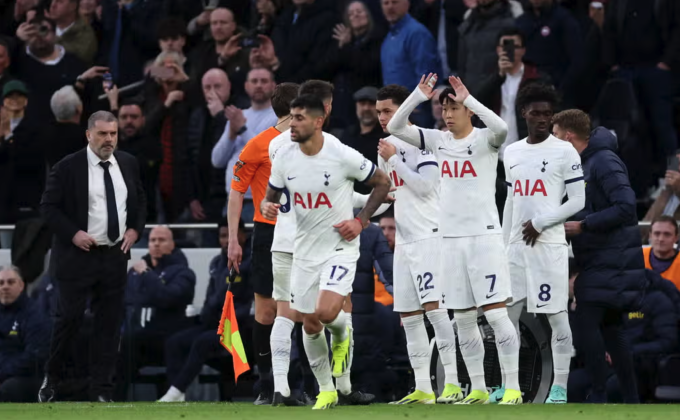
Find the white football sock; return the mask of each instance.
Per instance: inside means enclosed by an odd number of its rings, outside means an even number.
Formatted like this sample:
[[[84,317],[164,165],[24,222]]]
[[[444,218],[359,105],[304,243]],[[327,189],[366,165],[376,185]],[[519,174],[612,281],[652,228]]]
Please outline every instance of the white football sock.
[[[446,309],[441,308],[427,312],[427,316],[435,332],[435,338],[439,353],[445,372],[445,383],[460,386],[458,379],[456,352],[456,345],[455,334],[451,320],[450,320]]]
[[[504,371],[503,379],[506,389],[520,390],[518,378],[519,364],[519,340],[516,330],[508,316],[508,312],[505,306],[487,311],[485,311],[485,316],[489,324],[494,331],[496,345],[502,370]]]
[[[274,391],[282,394],[285,398],[290,396],[290,391],[288,381],[288,375],[290,362],[291,344],[291,334],[295,324],[292,320],[286,318],[278,315],[275,319],[270,336],[270,343],[272,355],[272,371],[274,379]]]
[[[413,369],[416,383],[416,389],[429,394],[433,392],[430,379],[429,370],[430,355],[428,335],[424,323],[424,318],[422,314],[402,318],[402,322],[406,337],[407,343],[407,349],[410,362]]]
[[[508,316],[514,327],[516,331],[521,343],[521,335],[519,326],[519,322],[524,306],[526,302],[526,299],[522,299],[511,306],[507,306]]]
[[[555,314],[546,314],[552,329],[552,336],[551,341],[554,369],[554,380],[553,385],[558,385],[563,387],[566,391],[569,374],[572,352],[572,332],[570,326],[567,312],[565,311]]]
[[[351,381],[350,376],[353,357],[354,344],[353,339],[350,343],[349,356],[349,364],[345,373],[340,377],[336,379],[336,389],[344,395],[349,395],[352,391]],[[346,325],[349,329],[352,336],[353,337],[352,313],[345,313]]]
[[[324,324],[331,334],[334,342],[336,342],[345,340],[347,337],[347,317],[344,311],[341,310],[333,321],[327,324]]]
[[[309,335],[305,332],[303,334],[303,342],[305,351],[307,355],[310,367],[319,385],[320,391],[334,391],[335,389],[332,379],[329,357],[329,351],[324,332],[323,331],[317,334]]]
[[[477,309],[463,311],[455,311],[454,316],[457,323],[460,349],[471,381],[471,389],[487,392],[484,374],[484,366],[483,366],[485,350],[483,340],[477,324]]]

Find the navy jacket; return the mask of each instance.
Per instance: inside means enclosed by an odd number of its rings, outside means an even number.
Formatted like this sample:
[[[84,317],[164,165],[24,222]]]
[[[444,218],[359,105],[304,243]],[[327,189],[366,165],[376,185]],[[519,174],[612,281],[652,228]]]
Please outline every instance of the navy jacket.
[[[173,329],[174,325],[184,320],[186,307],[193,301],[196,280],[194,272],[189,268],[187,259],[181,250],[176,248],[171,254],[163,256],[156,267],[152,267],[150,254],[144,256],[149,268],[146,272],[139,274],[132,269],[128,272],[128,280],[125,299],[133,329],[138,326],[145,326],[163,329]],[[142,309],[151,308],[151,319],[142,320]]]
[[[680,293],[673,283],[664,279],[656,273],[650,270],[645,270],[647,282],[646,294],[639,310],[627,314],[626,325],[627,334],[631,343],[633,352],[636,357],[658,356],[676,351],[678,347],[678,331],[680,315]]]
[[[375,370],[379,368],[379,362],[381,351],[381,342],[379,335],[381,324],[380,320],[375,319],[375,294],[374,263],[378,265],[386,282],[392,286],[393,254],[389,247],[386,239],[378,226],[371,224],[363,230],[360,236],[360,256],[357,262],[356,274],[353,284],[352,301],[353,305],[352,314],[355,342],[353,368],[358,371],[363,370]]]
[[[0,383],[12,377],[30,376],[38,374],[46,360],[49,352],[49,346],[51,334],[51,324],[49,320],[31,299],[23,293],[12,305],[0,305]]]
[[[217,329],[220,321],[226,293],[229,288],[229,270],[227,267],[227,255],[223,252],[213,258],[210,264],[210,280],[201,312],[200,317],[201,324],[207,327]],[[231,287],[231,291],[234,296],[234,305],[239,326],[245,323],[250,314],[250,310],[252,305],[253,295],[252,287],[250,281],[251,247],[249,241],[242,247],[243,251],[242,262],[240,266],[240,274],[237,274]]]
[[[571,218],[572,220],[585,221],[585,232],[571,239],[573,250],[580,272],[574,287],[577,304],[594,304],[623,309],[638,305],[645,282],[644,263],[641,247],[641,240],[636,212],[636,199],[628,178],[626,166],[616,154],[617,140],[607,129],[601,127],[592,131],[588,147],[581,153],[581,157],[586,185],[586,204],[584,209]]]

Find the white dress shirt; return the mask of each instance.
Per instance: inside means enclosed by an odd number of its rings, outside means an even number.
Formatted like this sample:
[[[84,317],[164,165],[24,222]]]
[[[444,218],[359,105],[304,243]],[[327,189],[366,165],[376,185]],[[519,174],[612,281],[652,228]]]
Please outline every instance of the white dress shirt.
[[[110,241],[108,237],[108,217],[105,184],[104,183],[104,169],[99,163],[103,161],[87,146],[88,170],[88,226],[87,233],[95,239],[98,245],[113,245],[121,240],[126,229],[127,207],[126,203],[128,192],[120,167],[113,155],[107,161],[111,163],[109,170],[112,179],[115,195],[119,226],[119,236],[115,242]]]
[[[519,71],[514,74],[507,74],[506,79],[502,86],[501,102],[502,101],[500,116],[506,123],[508,127],[508,133],[505,141],[500,150],[499,159],[503,159],[505,148],[509,145],[519,140],[516,110],[516,100],[519,89],[524,73],[524,68],[523,64]]]

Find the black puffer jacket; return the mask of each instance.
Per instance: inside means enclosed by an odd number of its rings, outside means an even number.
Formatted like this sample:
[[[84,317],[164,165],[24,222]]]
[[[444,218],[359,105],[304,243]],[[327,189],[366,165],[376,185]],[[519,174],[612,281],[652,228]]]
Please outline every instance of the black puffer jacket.
[[[586,207],[571,219],[585,222],[585,231],[571,240],[575,257],[581,271],[575,284],[574,291],[578,304],[589,304],[602,305],[619,309],[630,309],[631,305],[638,307],[645,283],[644,264],[641,245],[641,240],[636,212],[636,199],[630,184],[626,167],[616,153],[617,141],[613,134],[601,126],[592,132],[588,147],[581,154],[586,186]]]

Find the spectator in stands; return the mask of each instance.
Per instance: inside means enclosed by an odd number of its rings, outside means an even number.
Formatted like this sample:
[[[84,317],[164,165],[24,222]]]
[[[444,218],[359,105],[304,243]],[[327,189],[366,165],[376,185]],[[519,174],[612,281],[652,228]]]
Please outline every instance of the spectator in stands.
[[[672,88],[673,84],[671,69],[677,72],[680,67],[680,4],[673,0],[647,1],[609,1],[604,27],[604,54],[605,62],[614,71],[616,76],[631,80],[639,93],[638,99],[651,125],[656,145],[655,161],[662,163],[666,157],[673,155],[678,147],[676,131],[673,122]]]
[[[375,271],[382,273],[382,277],[390,287],[392,282],[393,253],[379,227],[370,223],[367,228],[362,231],[360,237],[360,253],[351,296],[351,305],[352,323],[354,331],[354,356],[352,364],[352,382],[353,392],[349,398],[370,402],[381,391],[381,387],[387,376],[387,360],[390,352],[386,347],[391,345],[391,341],[385,344],[382,339],[390,328],[398,328],[399,324],[398,317],[393,325],[384,321],[392,318],[393,313],[391,309],[375,302]]]
[[[43,133],[41,139],[45,147],[43,147],[49,169],[66,156],[82,149],[87,145],[87,139],[81,121],[83,110],[83,105],[79,96],[73,87],[69,85],[62,88],[55,92],[51,99],[50,104],[53,113],[55,117],[55,121],[51,122]]]
[[[573,105],[576,94],[581,86],[579,80],[583,67],[584,46],[581,31],[574,17],[554,0],[530,0],[529,10],[517,19],[516,23],[523,35],[526,49],[525,60],[534,64],[549,76],[562,95],[563,106],[568,107]]]
[[[201,94],[201,81],[204,74],[212,68],[221,68],[226,72],[232,84],[231,98],[244,97],[244,92],[243,88],[249,68],[249,52],[240,45],[244,34],[237,26],[234,15],[231,10],[224,8],[217,8],[210,14],[210,27],[212,38],[204,41],[196,47],[190,59],[192,67],[191,75],[192,85],[192,94],[191,103],[197,106],[203,102]]]
[[[678,223],[672,216],[661,215],[651,222],[651,232],[650,237],[651,247],[643,248],[645,263],[646,268],[652,270],[666,279],[670,281],[680,290],[680,259],[677,259],[678,252],[675,248],[679,239]]]
[[[498,73],[498,41],[499,35],[504,29],[514,26],[514,18],[509,3],[505,0],[479,0],[469,17],[459,26],[460,38],[458,52],[459,56],[458,61],[459,75],[471,92],[477,92],[481,87],[482,82],[489,76]],[[508,57],[511,62],[512,58]]]
[[[502,158],[505,148],[516,141],[526,138],[528,134],[526,124],[516,103],[517,94],[521,88],[532,82],[546,81],[547,77],[538,71],[536,65],[522,62],[526,52],[523,34],[517,29],[510,27],[501,30],[496,39],[496,46],[497,62],[495,70],[481,82],[475,97],[501,117],[508,126],[508,134],[505,141],[500,150],[500,158]],[[505,47],[509,43],[514,46],[510,50],[514,52],[514,57],[508,57]]]
[[[2,179],[3,189],[6,195],[0,200],[1,216],[5,223],[15,223],[19,220],[37,216],[38,207],[45,184],[45,178],[44,155],[39,132],[26,117],[27,104],[29,92],[22,81],[15,80],[6,84],[3,89],[3,106],[0,112],[0,125],[1,129],[0,138],[0,169],[3,173]]]
[[[157,226],[151,230],[149,237],[149,253],[133,265],[128,274],[125,301],[127,309],[127,317],[121,344],[122,375],[128,380],[118,382],[121,386],[119,400],[126,395],[125,389],[129,380],[133,377],[139,368],[149,365],[162,365],[164,358],[164,346],[167,338],[191,325],[185,314],[186,307],[193,302],[196,280],[194,272],[190,269],[185,254],[175,244],[172,231],[167,226]]]
[[[396,229],[396,223],[393,214],[387,215],[387,214],[380,218],[379,225],[381,229],[383,234],[387,240],[390,248],[393,251],[395,247]]]
[[[272,36],[275,58],[278,63],[273,65],[278,80],[297,83],[302,83],[311,79],[332,80],[332,71],[337,48],[332,38],[334,25],[338,22],[331,2],[324,0],[293,0],[292,5],[283,10],[279,19],[276,23]],[[269,45],[266,41],[260,45],[262,49],[269,49]],[[266,56],[271,57],[268,52]]]
[[[50,107],[50,101],[54,92],[66,85],[75,83],[77,78],[85,76],[86,67],[82,61],[74,55],[68,52],[60,45],[56,44],[55,22],[43,16],[37,16],[29,22],[22,23],[17,31],[20,39],[26,39],[26,45],[20,47],[19,56],[17,62],[16,74],[20,74],[22,79],[30,89],[28,98],[29,102],[26,118],[34,127],[54,119]]]
[[[0,403],[7,402],[35,402],[41,382],[41,372],[49,351],[49,338],[51,331],[49,319],[42,313],[31,299],[24,292],[25,285],[19,271],[14,267],[0,268]]]
[[[249,283],[251,246],[242,221],[239,221],[238,240],[243,250],[243,257],[240,267],[240,273],[231,279],[227,254],[229,239],[229,231],[225,219],[219,225],[220,254],[214,257],[210,264],[210,280],[199,321],[199,325],[176,334],[167,340],[165,353],[166,357],[167,375],[171,387],[159,401],[164,402],[184,401],[187,388],[200,372],[204,363],[224,373],[231,371],[231,358],[228,352],[220,343],[216,330],[220,321],[226,293],[229,289],[234,295],[234,304],[241,337],[250,337],[245,332],[249,327],[250,310],[253,298],[253,293]]]
[[[587,371],[593,378],[593,392],[590,396],[590,402],[607,402],[605,388],[607,376],[607,369],[604,359],[606,344],[618,376],[624,385],[624,400],[628,403],[639,403],[630,349],[621,322],[622,314],[630,310],[639,300],[645,279],[640,234],[638,230],[635,195],[630,185],[626,167],[616,154],[617,142],[613,134],[601,126],[590,133],[590,118],[581,110],[567,110],[555,115],[552,120],[555,136],[571,143],[580,154],[587,188],[585,208],[565,224],[566,235],[571,238],[576,263],[581,269],[574,286],[576,305],[576,326],[582,339]]]
[[[0,8],[2,15],[0,18],[0,34],[7,36],[14,36],[19,25],[23,22],[30,19],[26,18],[29,14],[34,15],[40,0],[16,0],[3,2]]]
[[[101,20],[102,11],[101,0],[80,0],[79,13],[80,17],[86,21],[92,28],[98,41],[97,45],[101,44],[102,36],[102,18]]]
[[[353,98],[355,102],[356,117],[360,123],[351,126],[342,133],[341,140],[342,142],[358,151],[365,157],[377,165],[377,149],[379,140],[386,136],[378,121],[376,106],[377,87],[367,86],[360,89],[354,93]],[[368,194],[372,189],[359,182],[355,182],[355,191],[364,194]]]
[[[115,83],[121,87],[142,80],[144,75],[143,70],[146,62],[153,59],[158,53],[158,44],[155,35],[158,20],[161,15],[163,1],[157,0],[138,1],[130,0],[102,0],[102,43],[99,56],[109,67]]]
[[[412,90],[417,86],[423,74],[435,73],[441,75],[441,65],[435,40],[427,28],[417,21],[408,13],[409,7],[409,0],[382,0],[382,6],[383,14],[391,27],[381,46],[381,57],[383,81],[383,85],[397,84]],[[411,115],[411,121],[418,126],[427,127],[432,127],[434,123],[428,101],[417,108]]]
[[[0,36],[0,92],[5,84],[12,79],[11,75],[9,74],[9,70],[11,63],[11,49],[9,41],[4,37]]]
[[[175,52],[179,54],[184,61],[185,71],[187,66],[184,50],[186,44],[187,32],[185,23],[181,19],[173,17],[169,17],[159,21],[157,32],[157,36],[161,52]]]
[[[217,8],[227,8],[232,11],[236,19],[237,24],[241,25],[247,23],[248,11],[251,1],[235,0],[164,0],[164,10],[166,16],[177,16],[188,22],[187,29],[190,36],[194,38],[198,38],[209,39],[209,32],[204,31],[210,26],[211,12]]]
[[[334,29],[333,39],[337,41],[339,51],[336,57],[334,100],[335,105],[331,125],[341,127],[346,127],[355,123],[354,111],[352,95],[360,89],[367,86],[378,87],[382,85],[380,54],[381,46],[384,36],[384,29],[375,25],[374,20],[369,10],[363,1],[351,1],[346,8],[343,19],[343,23],[338,24]],[[375,156],[375,150],[372,151]]]
[[[142,107],[139,102],[133,99],[124,101],[117,113],[120,128],[118,148],[136,157],[139,164],[140,180],[148,196],[155,197],[158,187],[159,171],[163,157],[163,149],[156,136],[150,135],[147,129],[146,120]],[[152,223],[157,221],[158,214],[156,200],[147,200],[147,221]]]
[[[255,28],[258,34],[262,34],[267,36],[271,36],[277,21],[283,8],[283,6],[286,0],[255,0],[255,13],[251,13],[251,28]]]
[[[213,148],[217,143],[225,130],[227,122],[225,110],[230,99],[231,84],[226,73],[222,69],[214,68],[205,73],[202,80],[202,86],[204,101],[204,106],[194,109],[190,118],[187,144],[189,149],[190,167],[192,180],[190,186],[190,216],[193,221],[199,221],[215,223],[222,219],[223,209],[227,199],[224,169],[214,168],[211,163],[211,157]],[[216,242],[208,246],[217,246]]]
[[[174,52],[159,53],[151,72],[154,80],[146,84],[145,95],[145,107],[144,111],[148,132],[158,136],[162,151],[162,162],[159,169],[159,185],[162,207],[158,209],[160,220],[169,223],[176,221],[188,204],[188,159],[186,146],[189,111],[189,105],[186,99],[186,83],[189,79],[182,69],[182,57]]]
[[[56,24],[57,43],[63,46],[66,51],[75,55],[79,58],[87,65],[92,65],[98,48],[97,39],[94,31],[90,25],[79,14],[79,0],[52,0],[49,10],[48,15]]]
[[[238,156],[245,145],[250,139],[266,129],[276,125],[278,119],[272,107],[271,98],[276,85],[272,71],[263,68],[249,70],[245,88],[252,105],[249,109],[242,110],[231,105],[224,110],[228,120],[224,131],[212,150],[212,165],[216,168],[226,168],[225,175],[225,190],[231,187],[231,181],[233,174],[232,168],[238,160]],[[253,221],[254,211],[250,189],[245,195],[241,217],[245,221]]]

